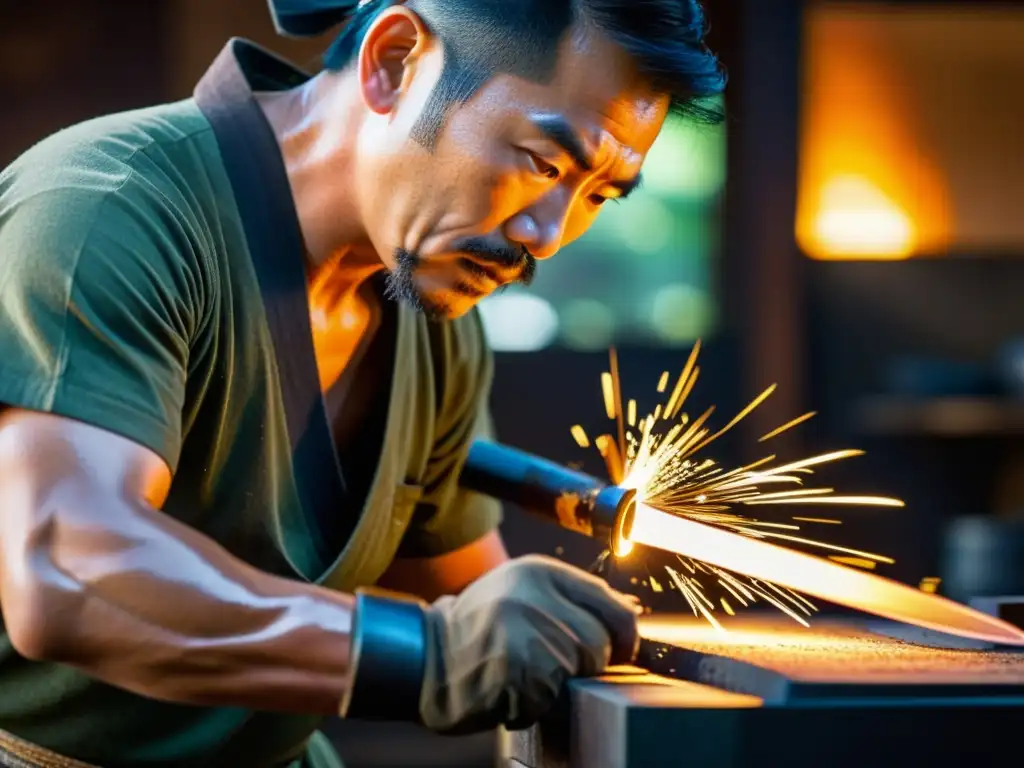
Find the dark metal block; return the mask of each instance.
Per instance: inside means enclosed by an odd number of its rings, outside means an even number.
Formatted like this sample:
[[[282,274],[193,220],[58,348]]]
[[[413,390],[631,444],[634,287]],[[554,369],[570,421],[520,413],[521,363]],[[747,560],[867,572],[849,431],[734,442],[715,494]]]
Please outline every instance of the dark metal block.
[[[1024,596],[1010,596],[977,597],[969,601],[971,606],[982,612],[999,618],[1024,630]]]
[[[1024,710],[1024,698],[1012,701],[913,699],[898,701],[887,699],[862,701],[836,700],[788,705],[731,706],[713,695],[705,698],[695,689],[651,694],[658,685],[607,680],[573,683],[571,728],[564,736],[565,756],[552,759],[546,754],[535,755],[532,762],[519,754],[512,757],[529,768],[759,768],[770,765],[791,768],[861,768],[866,762],[877,768],[904,768],[909,765],[999,765],[1016,745],[1016,731]]]
[[[651,621],[644,629],[650,639],[667,641],[656,654],[648,653],[643,666],[659,674],[711,685],[726,690],[758,696],[773,704],[828,698],[988,696],[1024,696],[1024,652],[989,648],[951,637],[943,645],[943,634],[892,624],[887,637],[880,634],[881,623],[818,621],[809,629],[774,619],[733,620],[725,634],[693,621]],[[904,631],[902,640],[891,636]]]
[[[715,687],[696,680],[674,679],[626,667],[597,680],[572,681],[567,711],[528,733],[512,734],[510,757],[529,768],[656,768],[694,765],[703,768],[748,768],[781,765],[791,768],[875,766],[999,764],[1003,752],[1015,748],[1017,723],[1024,717],[1024,652],[935,647],[901,642],[843,623],[819,623],[811,631],[774,622],[736,621],[730,635],[724,637],[679,623],[658,629],[648,622],[646,632],[687,644],[686,648],[670,648],[654,665],[667,675],[715,682]]]
[[[674,740],[678,734],[678,714],[683,710],[733,713],[762,705],[758,698],[726,692],[702,685],[659,677],[639,669],[623,667],[599,679],[573,681],[570,685],[567,717],[565,711],[527,731],[509,734],[510,757],[532,768],[622,768],[634,766],[680,765],[678,762],[657,762],[657,757],[643,744],[650,739],[640,734],[649,733],[657,741]]]

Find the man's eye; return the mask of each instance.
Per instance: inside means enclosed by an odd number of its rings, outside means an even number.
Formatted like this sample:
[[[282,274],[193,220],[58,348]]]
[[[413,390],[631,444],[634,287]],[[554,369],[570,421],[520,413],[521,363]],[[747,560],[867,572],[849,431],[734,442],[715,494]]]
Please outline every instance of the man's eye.
[[[538,173],[552,180],[556,180],[560,178],[560,172],[558,168],[539,157],[531,153],[530,157],[535,168]]]

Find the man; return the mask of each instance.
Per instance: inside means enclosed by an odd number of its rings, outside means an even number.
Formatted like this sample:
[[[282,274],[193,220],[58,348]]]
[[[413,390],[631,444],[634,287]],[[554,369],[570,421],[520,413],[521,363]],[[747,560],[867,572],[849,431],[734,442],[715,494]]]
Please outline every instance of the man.
[[[721,91],[723,74],[702,42],[703,22],[695,0],[410,0],[406,3],[284,0],[273,5],[280,30],[314,35],[349,17],[320,74],[311,78],[245,41],[231,41],[188,101],[98,119],[61,132],[28,151],[0,176],[0,591],[6,641],[0,649],[0,751],[10,765],[189,766],[332,765],[333,755],[313,730],[324,715],[406,719],[449,733],[530,724],[550,706],[564,680],[630,658],[637,638],[634,605],[599,580],[544,558],[509,561],[497,532],[497,506],[458,490],[457,478],[473,436],[486,435],[491,361],[473,304],[510,281],[528,281],[537,263],[586,230],[604,203],[627,196],[670,107],[706,119],[700,98]],[[360,588],[376,584],[423,600],[372,595]]]

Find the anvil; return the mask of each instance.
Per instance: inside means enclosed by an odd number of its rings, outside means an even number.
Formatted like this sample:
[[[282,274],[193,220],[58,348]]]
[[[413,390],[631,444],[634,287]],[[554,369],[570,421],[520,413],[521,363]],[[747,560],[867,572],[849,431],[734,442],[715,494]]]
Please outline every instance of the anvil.
[[[809,630],[776,618],[736,617],[723,635],[691,618],[654,618],[642,627],[650,652],[657,656],[650,669],[618,668],[597,679],[572,681],[563,706],[535,728],[508,735],[508,768],[663,768],[692,765],[707,768],[891,766],[1000,765],[1017,747],[1016,727],[1024,716],[1024,651],[987,649],[983,644],[922,632],[913,643],[892,638],[902,630],[879,623],[815,622]]]

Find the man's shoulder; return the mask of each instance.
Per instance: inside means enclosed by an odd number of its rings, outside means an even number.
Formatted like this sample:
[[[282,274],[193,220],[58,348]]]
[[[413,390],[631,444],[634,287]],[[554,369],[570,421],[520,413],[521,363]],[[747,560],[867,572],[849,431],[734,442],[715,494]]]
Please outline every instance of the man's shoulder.
[[[65,198],[98,204],[104,197],[124,190],[131,176],[143,177],[149,184],[172,190],[189,163],[201,162],[203,147],[214,141],[209,124],[191,99],[179,102],[98,117],[65,128],[43,139],[31,147],[0,173],[0,194],[6,207],[20,200],[41,196]]]
[[[0,173],[0,237],[7,252],[52,253],[51,258],[73,263],[72,257],[88,239],[128,240],[142,248],[192,241],[191,251],[206,252],[208,223],[215,220],[223,185],[216,167],[219,156],[212,130],[192,99],[154,107],[95,118],[62,130],[38,142]],[[45,220],[45,231],[38,226]]]
[[[45,291],[47,283],[63,285],[65,291],[114,290],[115,285],[127,286],[127,279],[159,281],[165,295],[189,285],[206,286],[217,241],[209,223],[216,220],[217,188],[202,191],[214,174],[189,167],[206,162],[206,154],[182,145],[204,134],[201,114],[186,102],[99,118],[66,129],[38,143],[0,173],[0,268],[22,292]],[[143,290],[139,285],[127,292]]]
[[[61,129],[43,138],[25,152],[11,167],[17,167],[26,160],[47,164],[63,159],[99,155],[115,160],[127,161],[138,152],[166,147],[193,138],[212,129],[193,99],[174,102],[94,117]]]

